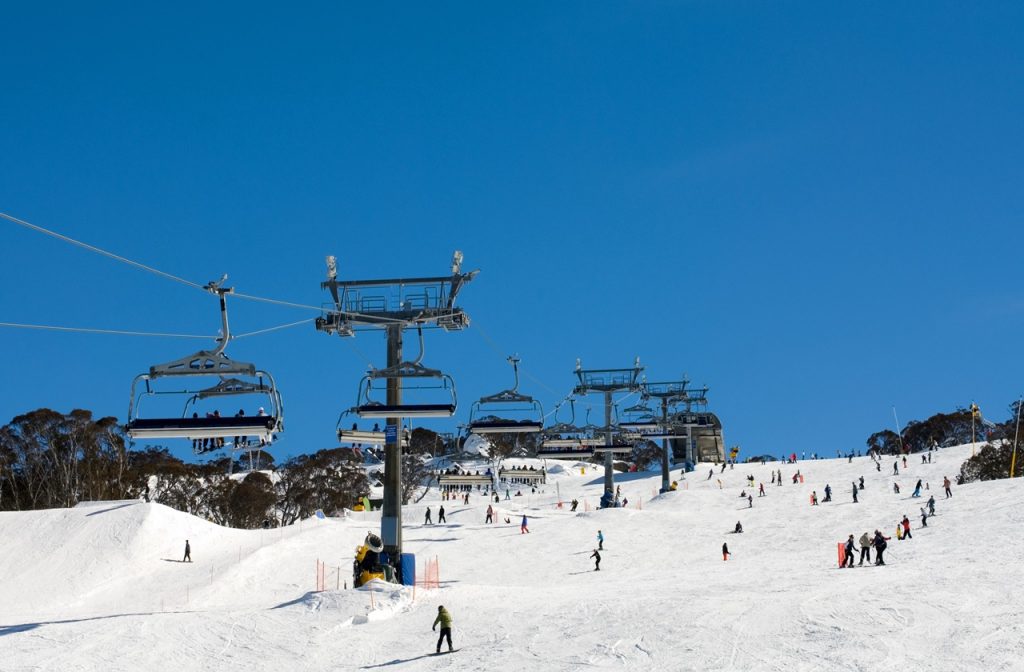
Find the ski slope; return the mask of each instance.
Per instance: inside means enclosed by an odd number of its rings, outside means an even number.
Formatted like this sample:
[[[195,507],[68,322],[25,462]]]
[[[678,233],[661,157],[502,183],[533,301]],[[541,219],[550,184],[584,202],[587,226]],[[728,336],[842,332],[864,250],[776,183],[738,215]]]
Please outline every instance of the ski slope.
[[[473,494],[468,505],[444,501],[448,525],[422,526],[424,508],[442,503],[436,491],[404,511],[405,550],[440,561],[441,588],[426,590],[388,586],[334,591],[337,580],[350,582],[351,554],[368,529],[379,530],[379,513],[353,513],[344,519],[313,519],[282,529],[247,531],[227,529],[153,503],[102,502],[69,509],[0,514],[0,670],[145,670],[582,670],[1024,670],[1024,601],[1015,594],[1016,561],[1024,549],[1017,513],[1024,489],[1020,480],[954,486],[951,500],[941,493],[942,476],[955,477],[970,445],[936,451],[929,466],[913,455],[899,477],[892,476],[892,458],[878,472],[869,458],[804,461],[794,465],[738,465],[707,480],[709,465],[699,465],[673,493],[657,496],[659,473],[616,475],[629,508],[591,511],[602,491],[601,469],[558,469],[542,492],[500,501],[497,525],[484,525],[485,497]],[[884,567],[837,568],[837,541],[878,528],[891,537]],[[434,657],[436,634],[430,630],[439,603],[452,612],[456,653]],[[314,593],[317,558],[342,570],[328,573],[329,591]],[[600,573],[589,559],[599,528],[606,538]],[[913,540],[896,541],[894,528],[905,513],[912,519]],[[919,510],[935,494],[938,514],[921,529]],[[833,502],[809,506],[812,489],[822,498],[826,482],[833,487]],[[562,500],[581,499],[578,513],[557,507],[556,483]],[[851,503],[851,481],[866,478],[859,504]],[[920,500],[909,496],[918,477],[931,486]],[[748,473],[766,485],[766,498],[745,484]],[[191,542],[193,563],[180,562],[186,538]],[[785,484],[769,485],[771,471],[781,467]],[[529,515],[529,535],[518,530],[522,513]],[[752,509],[738,494],[744,489],[754,494]],[[721,543],[728,542],[732,558],[722,561]],[[798,468],[806,480],[794,486],[790,479]],[[738,519],[746,532],[730,534]]]

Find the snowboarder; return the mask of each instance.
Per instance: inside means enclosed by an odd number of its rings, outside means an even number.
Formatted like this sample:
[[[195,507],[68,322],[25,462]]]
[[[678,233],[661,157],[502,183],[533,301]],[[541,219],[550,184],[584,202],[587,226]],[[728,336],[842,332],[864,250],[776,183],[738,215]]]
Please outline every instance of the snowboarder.
[[[434,524],[432,523],[430,507],[428,506],[426,509],[425,514],[425,518],[424,525],[430,525]]]
[[[864,477],[860,475],[859,480],[859,489],[862,490],[865,488],[864,481]]]
[[[579,503],[577,499],[573,499],[571,503],[571,512],[575,512],[577,509]]]
[[[436,652],[440,654],[442,641],[447,637],[448,648],[449,652],[454,651],[451,638],[451,627],[452,619],[449,613],[443,606],[438,606],[438,614],[431,629],[436,631],[437,625],[441,625],[440,635],[437,644]]]
[[[902,520],[903,530],[903,538],[907,539],[911,539],[912,537],[910,529],[910,522],[908,517],[905,514]]]
[[[858,503],[858,488],[856,482],[852,482],[852,489],[853,501],[854,503]]]
[[[887,541],[891,538],[883,536],[880,531],[876,529],[874,535],[872,542],[872,545],[875,547],[876,557],[875,565],[885,565],[883,558],[883,553],[887,546]]]
[[[723,561],[727,561],[729,556],[732,554],[728,551],[727,543],[723,543],[722,549],[723,557]]]
[[[734,533],[743,533],[743,529],[742,525],[740,521],[737,521],[736,525],[734,529]]]
[[[943,482],[943,486],[945,491],[946,498],[950,498],[952,496],[950,487],[951,483],[948,477],[944,476]]]
[[[600,571],[600,566],[601,557],[598,549],[594,549],[592,555],[589,557],[595,559],[595,571]]]
[[[866,559],[869,565],[871,564],[870,549],[872,541],[868,533],[864,532],[860,538],[859,542],[861,549],[860,562],[859,560],[858,566],[863,565]]]
[[[597,537],[597,539],[599,543],[598,550],[603,550],[603,541],[604,539],[603,534],[601,530],[598,530]]]
[[[186,540],[186,543],[184,552],[184,556],[182,562],[192,562],[191,557],[191,552],[189,540]]]
[[[918,480],[915,486],[914,492],[912,493],[912,497],[921,497],[922,481],[923,480],[919,479]]]
[[[441,505],[439,509],[438,516],[438,523],[446,523],[445,512],[443,505]]]
[[[830,485],[826,484],[824,491],[825,495],[823,502],[831,502],[831,495],[832,491]]]
[[[526,514],[524,514],[522,519],[521,526],[521,534],[529,533],[528,524],[528,519]]]
[[[854,535],[850,534],[845,544],[844,551],[844,568],[852,568],[854,561],[854,552],[855,544]]]
[[[493,507],[489,504],[486,511],[485,524],[493,524]]]

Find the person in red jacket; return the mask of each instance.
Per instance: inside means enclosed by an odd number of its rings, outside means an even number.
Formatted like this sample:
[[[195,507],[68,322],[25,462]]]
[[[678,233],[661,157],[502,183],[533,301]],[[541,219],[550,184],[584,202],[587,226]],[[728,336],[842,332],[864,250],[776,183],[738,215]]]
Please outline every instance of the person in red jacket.
[[[912,538],[910,527],[910,520],[905,514],[901,522],[903,526],[904,531],[903,536],[904,539],[908,539]]]

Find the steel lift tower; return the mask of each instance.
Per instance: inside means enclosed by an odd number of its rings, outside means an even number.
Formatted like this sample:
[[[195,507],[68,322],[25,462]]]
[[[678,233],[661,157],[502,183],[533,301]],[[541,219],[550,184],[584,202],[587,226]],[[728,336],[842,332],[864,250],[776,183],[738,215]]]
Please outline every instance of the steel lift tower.
[[[401,426],[404,417],[452,417],[456,408],[454,383],[448,375],[422,365],[422,328],[439,327],[447,331],[458,331],[469,327],[469,316],[454,303],[462,287],[474,278],[479,271],[461,272],[463,254],[457,250],[453,256],[450,276],[369,280],[337,280],[336,257],[327,256],[327,278],[320,287],[330,291],[333,303],[316,322],[316,330],[344,337],[354,336],[357,330],[384,329],[387,339],[387,366],[383,369],[371,369],[360,386],[360,399],[353,411],[361,418],[383,418],[385,422],[385,471],[381,537],[388,564],[400,571],[402,549],[401,490]],[[450,395],[443,403],[403,404],[403,388],[420,390],[432,388]],[[404,329],[415,327],[419,330],[421,352],[415,361],[403,361],[402,342]],[[386,402],[373,401],[371,392],[382,380],[386,390]]]
[[[613,432],[615,428],[612,423],[613,394],[625,392],[633,393],[642,390],[638,379],[643,370],[637,356],[633,368],[623,369],[583,369],[578,358],[575,370],[578,382],[572,393],[577,396],[585,396],[592,393],[602,393],[605,401],[605,421],[603,429],[605,436],[605,446],[595,448],[595,452],[603,452],[605,469],[604,478],[604,493],[601,499],[602,508],[613,506],[614,496],[613,456],[615,452],[626,452],[627,447],[631,453],[632,447],[616,446],[613,442]]]
[[[689,382],[685,377],[681,381],[661,382],[646,382],[642,383],[644,396],[659,399],[661,404],[661,424],[659,433],[662,443],[662,484],[660,493],[670,492],[669,453],[670,439],[676,438],[676,433],[669,422],[669,409],[687,401],[687,386]]]

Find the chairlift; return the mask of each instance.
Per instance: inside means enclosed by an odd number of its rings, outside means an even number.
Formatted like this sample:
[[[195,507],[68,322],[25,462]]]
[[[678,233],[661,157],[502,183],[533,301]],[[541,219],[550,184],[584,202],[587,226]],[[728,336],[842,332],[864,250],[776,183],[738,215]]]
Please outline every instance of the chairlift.
[[[468,432],[478,434],[515,433],[536,433],[543,429],[543,409],[540,402],[529,396],[518,392],[519,381],[518,370],[519,357],[511,356],[507,360],[513,365],[515,381],[513,388],[488,396],[482,397],[472,405]]]
[[[371,430],[358,429],[358,421],[353,421],[349,428],[349,420],[359,416],[354,408],[344,411],[339,417],[336,433],[339,441],[345,447],[354,447],[358,444],[377,445],[384,445],[386,441],[386,435],[384,430],[380,428],[376,422]],[[402,435],[402,447],[408,447],[410,439],[410,432],[407,428],[403,428]]]
[[[457,406],[455,382],[451,376],[438,370],[425,367],[420,363],[423,356],[423,341],[422,328],[419,328],[420,352],[416,360],[411,362],[404,362],[382,369],[371,369],[360,382],[358,398],[361,402],[353,409],[360,418],[426,417],[452,417],[455,413]],[[411,392],[413,396],[426,395],[445,397],[446,403],[410,403],[388,404],[374,399],[374,395],[386,394],[387,381],[398,380],[402,381],[401,389],[403,396]]]
[[[226,275],[220,281],[208,283],[204,289],[219,296],[223,333],[215,350],[202,350],[182,358],[150,367],[149,372],[136,376],[132,383],[126,431],[132,439],[188,439],[193,441],[194,449],[202,453],[197,447],[200,440],[235,437],[237,443],[241,443],[240,437],[255,437],[261,447],[273,440],[274,435],[283,431],[283,402],[273,377],[266,371],[258,370],[253,364],[230,359],[223,353],[231,337],[227,314],[226,295],[233,292],[233,288],[222,288]],[[234,416],[220,416],[216,411],[202,416],[195,409],[198,401],[214,398],[229,398],[250,397],[254,395],[265,397],[265,405],[251,415],[244,415],[244,409]],[[139,417],[143,399],[163,395],[186,396],[181,417]],[[214,385],[195,389],[165,390],[155,381],[165,378],[189,381],[212,377],[220,378]],[[144,389],[137,392],[140,383],[144,383]]]
[[[623,433],[632,437],[646,436],[646,433],[658,430],[661,425],[653,410],[646,404],[647,398],[643,397],[638,403],[623,410],[623,419],[618,422],[616,428]]]

